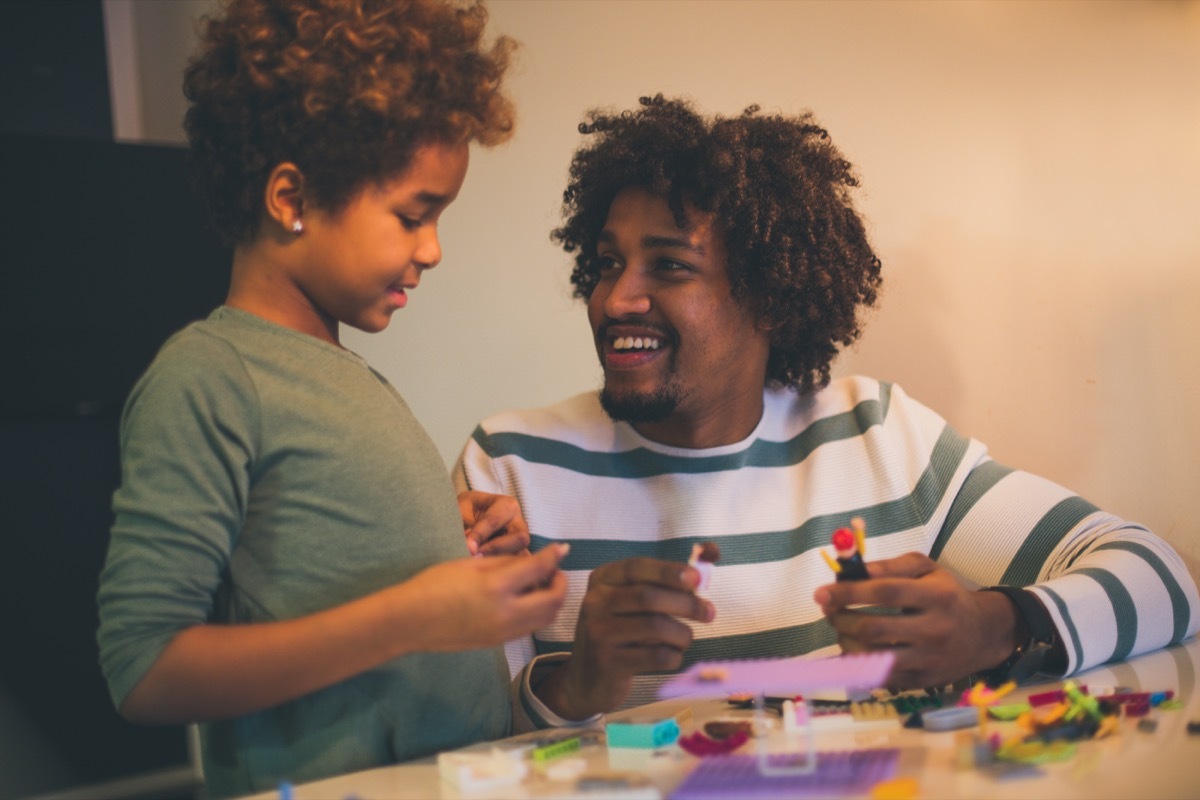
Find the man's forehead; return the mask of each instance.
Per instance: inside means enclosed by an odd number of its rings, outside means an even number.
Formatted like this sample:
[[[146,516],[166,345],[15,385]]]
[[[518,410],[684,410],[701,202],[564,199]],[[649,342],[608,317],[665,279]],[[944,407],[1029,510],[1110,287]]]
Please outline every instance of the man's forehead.
[[[623,238],[636,238],[645,248],[681,248],[705,255],[715,242],[714,214],[700,211],[684,200],[682,224],[665,196],[652,193],[640,187],[628,187],[617,194],[610,205],[605,224],[599,235],[599,241],[607,243],[615,242],[619,232]]]

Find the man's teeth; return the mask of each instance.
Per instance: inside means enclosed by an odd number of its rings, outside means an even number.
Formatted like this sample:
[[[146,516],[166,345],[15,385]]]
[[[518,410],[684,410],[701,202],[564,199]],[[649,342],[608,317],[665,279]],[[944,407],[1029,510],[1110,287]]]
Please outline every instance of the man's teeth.
[[[658,349],[661,345],[660,340],[656,338],[644,337],[619,337],[614,340],[613,344],[614,350],[629,350],[634,349],[638,350],[645,349],[651,350]]]

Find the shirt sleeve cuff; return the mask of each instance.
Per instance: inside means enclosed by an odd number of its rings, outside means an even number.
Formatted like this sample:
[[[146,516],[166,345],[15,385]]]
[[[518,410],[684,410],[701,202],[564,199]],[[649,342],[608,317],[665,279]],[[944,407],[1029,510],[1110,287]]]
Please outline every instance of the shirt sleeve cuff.
[[[567,720],[554,713],[534,693],[533,688],[551,671],[556,668],[569,657],[569,653],[550,653],[535,657],[521,670],[513,680],[512,689],[514,697],[514,733],[518,733],[541,729],[561,727],[582,727],[596,724],[603,719],[603,714],[597,714],[582,720]]]
[[[1032,585],[1024,588],[1036,596],[1049,615],[1058,641],[1062,643],[1066,660],[1065,665],[1061,670],[1053,670],[1043,671],[1039,674],[1052,678],[1062,678],[1071,675],[1080,669],[1081,665],[1076,648],[1074,637],[1065,634],[1075,632],[1068,625],[1064,615],[1064,609],[1052,600],[1052,595],[1043,589],[1042,585]]]

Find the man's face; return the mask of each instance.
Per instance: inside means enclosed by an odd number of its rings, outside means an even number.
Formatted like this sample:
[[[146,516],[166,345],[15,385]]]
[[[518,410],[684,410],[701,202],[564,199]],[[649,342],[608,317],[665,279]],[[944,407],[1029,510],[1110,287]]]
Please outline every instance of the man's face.
[[[616,195],[599,238],[597,254],[601,267],[599,282],[589,300],[588,312],[605,378],[600,400],[611,417],[630,422],[648,439],[683,447],[709,447],[739,441],[751,432],[760,418],[769,340],[765,333],[757,329],[749,312],[733,298],[726,269],[725,250],[712,217],[688,208],[686,229],[678,226],[666,199],[632,186]]]

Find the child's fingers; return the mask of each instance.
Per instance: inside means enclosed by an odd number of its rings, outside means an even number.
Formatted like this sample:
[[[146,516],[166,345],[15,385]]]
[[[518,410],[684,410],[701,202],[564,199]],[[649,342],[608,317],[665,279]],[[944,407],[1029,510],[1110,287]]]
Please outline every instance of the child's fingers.
[[[565,574],[560,571],[555,571],[546,583],[535,590],[526,592],[515,599],[514,604],[521,622],[522,631],[543,627],[552,623],[565,600],[568,584]]]
[[[558,571],[559,564],[569,551],[570,545],[566,543],[553,543],[529,557],[516,557],[489,559],[496,562],[494,568],[503,570],[505,583],[509,590],[518,593],[533,589],[549,582]]]

